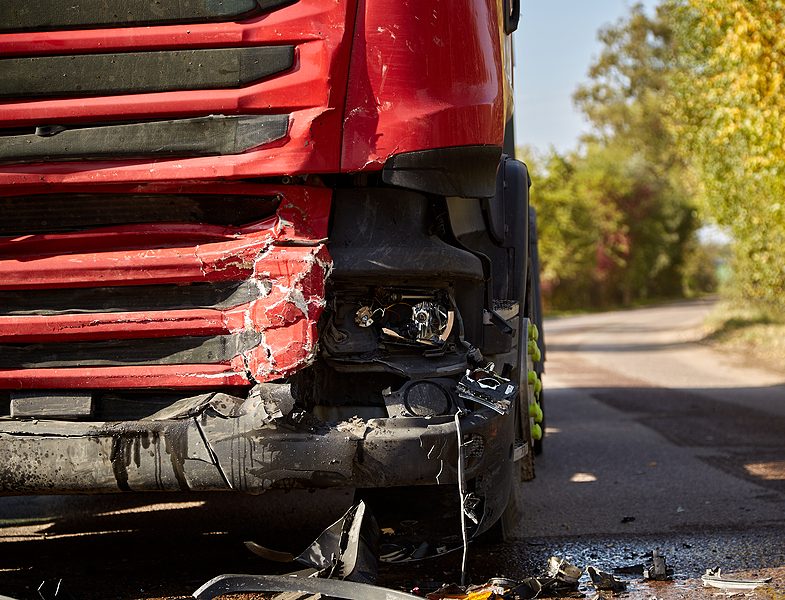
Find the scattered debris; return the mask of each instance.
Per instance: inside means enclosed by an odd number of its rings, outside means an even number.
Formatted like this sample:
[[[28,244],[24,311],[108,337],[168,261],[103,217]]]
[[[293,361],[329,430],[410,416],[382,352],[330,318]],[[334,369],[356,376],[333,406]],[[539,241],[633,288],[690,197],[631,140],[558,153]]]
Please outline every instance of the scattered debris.
[[[417,561],[436,557],[460,550],[463,546],[461,541],[452,543],[452,539],[438,545],[424,541],[419,544],[413,543],[388,542],[381,544],[379,561],[389,563],[401,563]]]
[[[523,580],[517,586],[510,591],[513,598],[523,600],[530,600],[539,597],[542,592],[553,585],[554,580],[546,581],[546,585],[543,585],[543,578],[530,577]],[[554,594],[559,592],[554,587]]]
[[[554,578],[540,578],[532,577],[519,582],[504,578],[493,578],[484,584],[466,587],[453,584],[446,584],[434,592],[428,593],[425,597],[429,600],[529,600],[539,597],[543,591],[559,593],[558,589],[553,587]]]
[[[587,567],[587,571],[591,579],[592,583],[597,590],[618,592],[626,590],[626,584],[623,582],[616,579],[612,574],[601,571],[592,566]]]
[[[582,569],[578,568],[562,558],[554,556],[549,559],[547,575],[527,578],[519,581],[503,578],[494,578],[482,585],[470,586],[446,584],[437,590],[426,595],[427,600],[531,600],[543,595],[553,596],[575,593],[578,588],[578,582],[583,573]]]
[[[338,520],[322,532],[312,544],[296,557],[288,553],[271,550],[253,542],[245,542],[246,546],[251,552],[268,560],[279,562],[297,562],[311,569],[311,573],[322,578],[333,578],[362,583],[371,583],[376,580],[378,545],[380,533],[375,519],[363,501],[351,508]]]
[[[661,555],[659,550],[652,550],[652,564],[647,567],[643,570],[643,577],[647,580],[666,581],[672,579],[673,569],[668,567],[666,563],[665,556]]]
[[[305,594],[322,594],[329,597],[350,600],[423,600],[408,593],[356,582],[306,577],[297,577],[282,575],[250,575],[224,574],[216,577],[207,582],[192,594],[198,600],[210,600],[227,594],[277,592],[299,592]]]
[[[771,577],[756,579],[733,579],[722,575],[720,567],[714,570],[708,568],[706,572],[701,578],[705,587],[713,587],[729,591],[734,591],[738,592],[745,591],[751,591],[762,585],[768,584],[772,579]]]
[[[646,569],[646,566],[642,564],[637,564],[633,565],[629,565],[620,567],[616,567],[612,570],[617,574],[630,575],[643,576]]]
[[[427,600],[490,600],[503,598],[517,583],[511,580],[498,578],[490,580],[485,584],[466,587],[458,586],[454,584],[446,584],[436,591],[426,595]]]
[[[583,572],[583,570],[570,563],[563,558],[555,556],[550,556],[548,563],[548,569],[547,573],[549,577],[555,579],[562,584],[572,586],[577,586],[579,580]]]

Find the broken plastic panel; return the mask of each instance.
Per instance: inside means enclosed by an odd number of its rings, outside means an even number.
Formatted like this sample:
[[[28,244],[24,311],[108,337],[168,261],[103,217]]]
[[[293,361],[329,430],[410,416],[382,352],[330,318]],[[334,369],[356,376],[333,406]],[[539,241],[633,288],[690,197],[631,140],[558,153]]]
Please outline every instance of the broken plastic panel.
[[[457,390],[459,397],[492,409],[501,414],[506,413],[517,393],[518,387],[509,380],[500,376],[493,372],[494,367],[493,363],[489,363],[485,368],[468,369],[457,385]]]
[[[555,579],[564,584],[571,585],[576,585],[582,574],[583,570],[570,563],[563,558],[555,556],[549,557],[547,575]]]
[[[123,186],[102,187],[86,207],[89,228],[27,235],[28,222],[18,219],[21,230],[0,240],[0,250],[15,260],[0,260],[2,291],[0,388],[12,390],[50,390],[209,389],[244,386],[281,379],[314,362],[318,322],[325,303],[324,285],[331,266],[325,243],[332,192],[317,187],[226,184],[219,191],[244,207],[251,198],[262,198],[263,215],[248,214],[253,221],[229,225],[178,221],[188,206],[199,208],[201,194],[217,194],[218,188],[193,184],[186,186],[145,186],[143,194],[166,207],[158,222],[148,215],[142,225],[135,222],[140,213],[136,208],[123,218],[121,208],[144,202],[137,190]],[[98,224],[97,202],[102,199],[112,217],[106,227]],[[59,402],[55,396],[38,407]]]
[[[772,577],[757,579],[742,579],[730,578],[723,575],[720,568],[712,570],[708,568],[706,572],[701,578],[705,587],[712,587],[722,589],[728,592],[734,592],[751,591],[772,581]]]
[[[363,583],[371,583],[376,580],[378,544],[380,533],[375,519],[363,501],[350,509],[338,520],[322,532],[312,544],[296,557],[288,553],[271,550],[253,542],[246,542],[246,546],[251,552],[268,560],[279,562],[297,562],[312,569],[318,577],[339,579]]]
[[[623,581],[618,580],[611,574],[600,570],[592,566],[587,567],[587,571],[591,580],[592,584],[597,590],[619,592],[626,589],[626,585]]]
[[[226,574],[215,577],[203,585],[192,594],[198,600],[210,600],[228,594],[268,592],[296,592],[314,594],[322,594],[327,597],[351,600],[422,600],[414,595],[390,589],[355,582],[305,577],[295,577],[283,575],[252,575]]]
[[[660,554],[659,550],[652,550],[652,563],[643,569],[643,578],[649,580],[664,581],[672,579],[673,569],[668,567],[666,563],[665,556]]]

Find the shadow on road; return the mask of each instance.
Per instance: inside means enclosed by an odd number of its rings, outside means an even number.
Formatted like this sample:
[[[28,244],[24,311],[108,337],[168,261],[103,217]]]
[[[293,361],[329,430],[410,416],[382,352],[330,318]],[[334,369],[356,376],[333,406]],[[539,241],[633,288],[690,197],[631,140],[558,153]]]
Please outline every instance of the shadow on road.
[[[286,572],[291,566],[271,563],[249,553],[241,543],[246,540],[260,541],[276,549],[300,552],[327,523],[341,515],[352,495],[283,492],[259,497],[229,493],[199,494],[137,494],[127,495],[0,497],[0,593],[24,600],[34,597],[35,588],[45,579],[63,579],[66,587],[78,600],[117,598],[185,597],[214,575],[230,572]]]

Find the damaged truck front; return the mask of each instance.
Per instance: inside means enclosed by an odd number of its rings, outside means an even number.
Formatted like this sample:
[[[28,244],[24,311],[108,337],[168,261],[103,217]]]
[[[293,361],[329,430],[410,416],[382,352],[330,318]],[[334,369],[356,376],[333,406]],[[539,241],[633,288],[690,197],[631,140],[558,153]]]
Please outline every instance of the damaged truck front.
[[[36,3],[6,2],[0,8],[0,489],[9,494],[171,490],[361,489],[466,484],[477,502],[480,532],[498,520],[522,471],[531,473],[531,447],[542,414],[535,400],[542,365],[537,337],[538,289],[526,166],[501,152],[510,142],[510,35],[517,25],[518,0],[239,0],[209,1],[43,0]]]

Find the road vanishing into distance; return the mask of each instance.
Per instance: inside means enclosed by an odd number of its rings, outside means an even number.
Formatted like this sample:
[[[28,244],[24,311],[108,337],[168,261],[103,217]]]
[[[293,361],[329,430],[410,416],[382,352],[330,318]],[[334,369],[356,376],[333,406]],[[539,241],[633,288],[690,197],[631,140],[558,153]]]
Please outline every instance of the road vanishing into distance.
[[[516,579],[541,573],[550,554],[563,556],[580,566],[594,565],[605,570],[647,562],[650,550],[659,548],[677,574],[674,583],[643,584],[632,579],[626,598],[713,598],[697,579],[707,567],[750,576],[774,576],[774,584],[754,597],[785,598],[785,374],[761,370],[737,353],[721,353],[700,342],[703,322],[713,305],[708,301],[547,320],[545,327],[547,354],[545,385],[546,437],[544,454],[537,459],[535,480],[522,485],[525,516],[512,543],[471,545],[469,571],[476,584],[501,574]],[[74,598],[184,598],[204,581],[220,573],[264,572],[269,566],[247,552],[241,542],[255,538],[272,546],[292,539],[309,518],[297,516],[305,503],[330,508],[337,518],[348,500],[346,496],[303,497],[264,507],[264,498],[178,495],[0,498],[0,594],[33,599],[35,586],[46,578],[60,578]],[[460,557],[451,554],[432,562],[384,567],[383,582],[403,588],[425,581],[457,581]],[[582,586],[588,598],[594,591]]]

